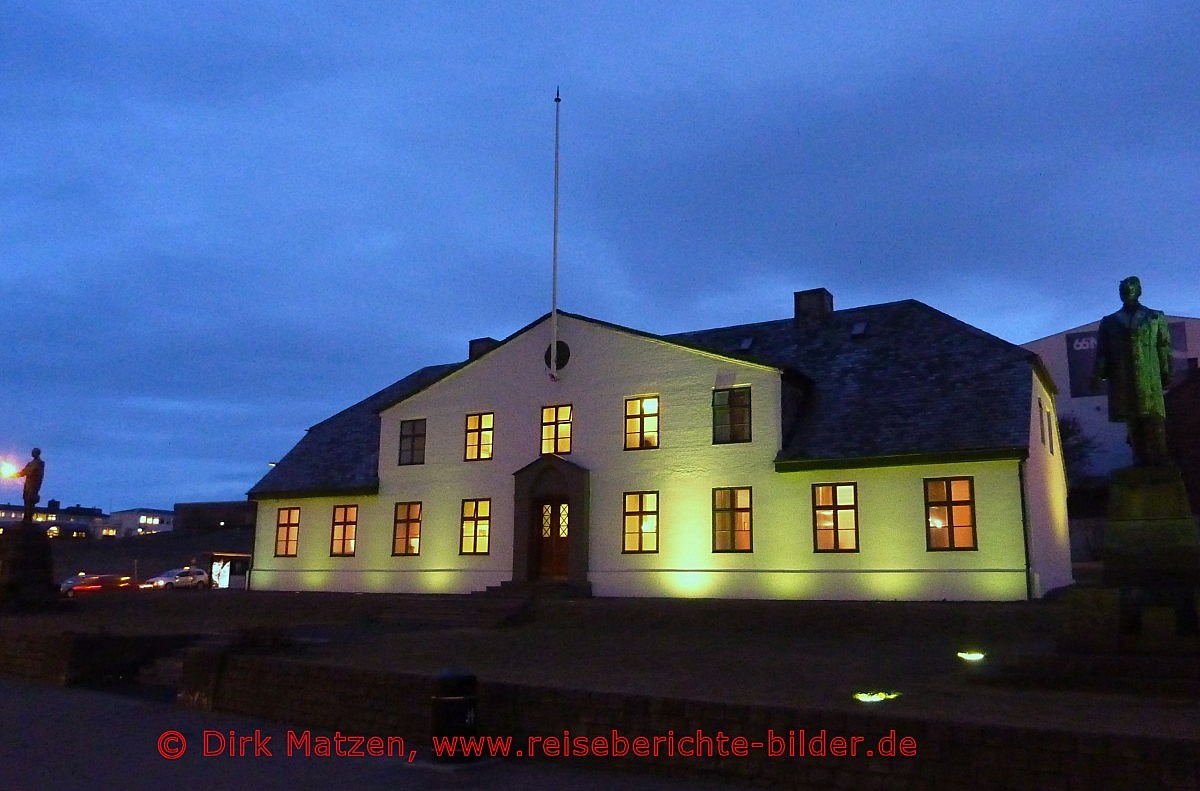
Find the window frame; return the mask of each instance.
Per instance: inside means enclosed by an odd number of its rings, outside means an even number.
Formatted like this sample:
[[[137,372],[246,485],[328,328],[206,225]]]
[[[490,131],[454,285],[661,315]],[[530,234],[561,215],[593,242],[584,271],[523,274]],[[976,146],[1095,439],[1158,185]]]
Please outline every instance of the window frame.
[[[622,554],[658,554],[661,545],[659,532],[661,499],[659,491],[655,490],[625,491],[622,496],[622,531],[621,538]],[[647,532],[642,529],[648,516],[654,518],[654,529],[649,532],[653,535],[654,545],[652,549],[646,548],[645,536]],[[631,549],[628,544],[628,537],[637,533],[637,548]],[[630,510],[629,501],[632,496],[637,498],[635,510]],[[637,531],[629,531],[630,519],[636,520]],[[653,508],[646,507],[648,495],[653,497]]]
[[[973,476],[947,476],[923,478],[923,494],[925,506],[925,529],[928,552],[978,551],[978,519]],[[970,517],[971,546],[957,546],[955,538],[956,528],[960,526],[955,523],[956,508],[968,508]],[[945,508],[948,521],[944,528],[947,532],[947,546],[934,546],[932,521],[934,508]],[[952,484],[956,482],[966,482],[968,489],[968,499],[955,499]],[[945,500],[936,500],[931,498],[930,483],[942,483],[945,487]]]
[[[470,462],[492,460],[494,452],[495,412],[476,412],[465,415],[464,461]],[[478,418],[478,423],[473,429],[471,424],[472,418]]]
[[[752,441],[752,394],[750,385],[738,385],[724,388],[714,388],[712,392],[712,444],[717,445],[748,443]],[[732,403],[735,395],[740,398],[744,393],[745,403]],[[735,421],[735,416],[744,411],[744,421]],[[725,403],[719,405],[718,398],[723,393],[726,397]],[[744,436],[741,436],[743,429],[739,427],[744,427]],[[721,433],[728,433],[722,438]]]
[[[540,455],[568,455],[572,452],[573,440],[572,426],[574,413],[572,402],[563,404],[544,405],[541,409]],[[567,416],[565,420],[559,417],[560,410],[567,409]],[[560,450],[560,444],[566,442],[566,450]],[[547,442],[553,442],[552,449],[547,450]],[[548,421],[547,412],[553,410]]]
[[[661,446],[661,397],[655,393],[638,396],[627,397],[624,402],[623,424],[624,428],[623,449],[627,451],[654,450]],[[645,403],[650,400],[655,401],[653,413],[645,411]],[[653,436],[653,444],[647,444],[646,440],[648,436]],[[636,412],[630,413],[631,404],[636,404]],[[653,428],[647,429],[647,422],[652,422]],[[632,437],[636,444],[631,444]],[[631,424],[634,428],[631,432]]]
[[[398,466],[410,466],[423,465],[425,461],[427,427],[425,417],[416,419],[401,420],[399,431]],[[406,432],[406,428],[415,428],[419,426],[419,431]],[[415,443],[419,437],[419,449]],[[406,461],[406,451],[408,457]]]
[[[735,486],[733,487],[713,487],[712,492],[712,553],[753,553],[753,501],[752,486]],[[718,508],[718,497],[721,492],[728,492],[730,505],[726,508]],[[729,536],[729,548],[718,548],[718,534],[728,532]],[[732,514],[728,530],[718,528],[721,514]],[[739,513],[746,513],[746,531],[737,530],[737,517]],[[743,548],[737,547],[736,538],[739,532],[745,532],[747,537],[747,546]],[[737,506],[737,492],[746,492],[747,504],[744,508]]]
[[[473,499],[463,499],[460,511],[459,555],[490,555],[491,521],[491,498],[475,498]],[[480,542],[479,528],[482,521],[485,531],[483,542],[485,547],[481,552],[479,548]],[[467,550],[467,523],[471,523],[471,549]],[[481,504],[486,504],[486,513],[481,517],[479,513]],[[468,503],[473,505],[473,514],[468,516],[467,511]]]
[[[812,483],[813,549],[814,553],[855,553],[860,551],[859,516],[858,508],[859,500],[856,482],[848,481],[826,483]],[[839,512],[849,511],[852,515],[854,547],[840,547],[842,529],[840,525]],[[848,506],[839,502],[839,488],[848,486],[852,488],[852,501]],[[830,489],[832,505],[818,505],[818,490],[824,488]],[[830,512],[832,516],[832,527],[827,529],[821,528],[818,523],[819,512]],[[833,548],[822,548],[819,543],[822,530],[833,533]]]
[[[358,519],[358,508],[357,504],[334,505],[332,512],[331,528],[330,557],[354,557],[356,549],[356,539]],[[338,519],[340,511],[342,518]]]
[[[298,557],[298,535],[300,524],[300,517],[301,507],[286,506],[277,508],[277,515],[275,541],[275,557]],[[289,513],[294,512],[294,521],[284,522],[285,511]],[[285,528],[289,529],[289,534],[281,541],[280,531]],[[280,548],[282,542],[285,550],[282,554]],[[285,551],[290,547],[291,551]]]
[[[420,556],[421,532],[423,517],[423,501],[397,501],[394,506],[394,514],[392,549],[392,557]],[[412,516],[411,507],[416,506],[416,517]],[[411,550],[411,543],[416,540],[416,550]],[[404,507],[404,517],[401,516],[401,507]],[[415,524],[415,536],[413,529]],[[402,535],[400,530],[404,528]]]

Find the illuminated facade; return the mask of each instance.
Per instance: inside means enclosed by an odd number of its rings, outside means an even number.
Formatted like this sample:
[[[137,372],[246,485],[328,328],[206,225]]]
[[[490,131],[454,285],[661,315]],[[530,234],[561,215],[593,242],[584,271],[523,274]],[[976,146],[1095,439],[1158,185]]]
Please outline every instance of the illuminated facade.
[[[424,369],[319,424],[251,490],[259,506],[251,586],[257,589],[452,592],[553,581],[598,595],[848,599],[1024,599],[1070,583],[1063,467],[1057,449],[1052,386],[1034,355],[912,300],[834,312],[828,291],[797,292],[795,317],[667,337],[652,335],[567,313],[558,313],[559,371],[549,376],[550,319],[546,316],[502,341],[477,340],[466,363]]]

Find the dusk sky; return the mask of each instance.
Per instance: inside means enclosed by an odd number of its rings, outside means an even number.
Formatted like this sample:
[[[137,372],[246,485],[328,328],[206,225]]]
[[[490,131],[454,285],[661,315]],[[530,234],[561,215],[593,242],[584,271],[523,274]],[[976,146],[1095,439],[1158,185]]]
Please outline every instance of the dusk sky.
[[[1118,307],[1117,282],[1129,273],[1142,276],[1145,304],[1173,315],[1200,316],[1200,9],[1196,2],[1060,3],[753,3],[147,2],[0,0],[0,295],[5,312],[0,457],[23,465],[35,444],[48,462],[43,497],[110,510],[240,498],[307,428],[424,365],[462,360],[471,337],[505,337],[550,309],[555,88],[561,86],[560,308],[645,331],[666,333],[787,317],[795,290],[826,286],[840,308],[913,298],[1012,342],[1023,343],[1095,320]],[[0,484],[0,501],[20,502],[20,484]]]

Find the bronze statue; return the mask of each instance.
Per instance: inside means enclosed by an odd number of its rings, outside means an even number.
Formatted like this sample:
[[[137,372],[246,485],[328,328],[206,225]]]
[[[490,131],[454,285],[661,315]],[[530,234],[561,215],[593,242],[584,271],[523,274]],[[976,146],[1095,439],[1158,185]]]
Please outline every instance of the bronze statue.
[[[1123,305],[1121,309],[1101,319],[1098,332],[1094,380],[1107,380],[1109,421],[1125,422],[1136,466],[1156,466],[1166,464],[1168,459],[1166,446],[1164,388],[1170,382],[1173,371],[1171,341],[1167,322],[1162,312],[1144,307],[1138,302],[1142,289],[1138,277],[1128,277],[1121,281],[1119,291]]]
[[[24,506],[23,525],[32,526],[35,507],[40,499],[40,489],[44,478],[45,464],[41,457],[41,449],[33,448],[31,452],[32,458],[17,475],[25,478],[23,492]]]

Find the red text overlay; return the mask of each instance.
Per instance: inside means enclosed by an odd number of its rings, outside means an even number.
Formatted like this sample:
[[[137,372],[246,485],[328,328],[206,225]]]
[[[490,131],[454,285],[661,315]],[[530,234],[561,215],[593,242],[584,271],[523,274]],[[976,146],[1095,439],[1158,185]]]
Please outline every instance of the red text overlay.
[[[524,740],[503,736],[475,736],[437,737],[433,738],[433,753],[440,757],[479,757],[496,758],[519,757],[572,758],[595,757],[680,758],[745,757],[758,753],[777,758],[821,758],[866,757],[912,758],[917,756],[917,743],[915,737],[898,735],[894,729],[879,737],[831,734],[825,729],[810,731],[800,730],[768,731],[764,738],[754,738],[717,731],[713,734],[700,730],[678,733],[674,731],[652,736],[627,736],[615,730],[606,735],[572,735],[569,730],[552,736],[531,736]]]

